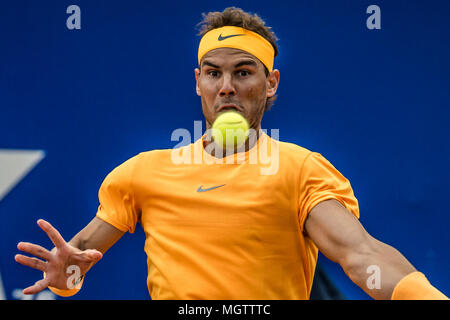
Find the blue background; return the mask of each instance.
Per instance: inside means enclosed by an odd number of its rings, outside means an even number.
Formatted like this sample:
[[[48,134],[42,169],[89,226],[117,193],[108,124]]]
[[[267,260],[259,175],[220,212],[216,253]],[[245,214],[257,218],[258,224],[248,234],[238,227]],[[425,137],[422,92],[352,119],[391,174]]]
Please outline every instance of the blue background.
[[[14,263],[18,241],[30,241],[52,248],[51,242],[35,223],[39,217],[50,221],[68,241],[94,217],[98,204],[97,192],[105,176],[116,166],[139,152],[159,148],[170,148],[177,144],[169,139],[175,128],[185,128],[193,132],[193,120],[202,120],[200,99],[195,92],[194,72],[198,41],[196,25],[201,19],[201,12],[216,11],[234,5],[259,14],[278,36],[280,53],[274,62],[281,74],[277,102],[263,119],[262,128],[280,128],[280,140],[292,142],[322,154],[350,180],[360,204],[361,222],[374,237],[397,248],[444,293],[450,294],[449,266],[448,197],[450,190],[449,106],[450,68],[450,2],[446,1],[239,1],[53,1],[16,1],[2,2],[0,15],[0,148],[45,150],[46,156],[0,203],[0,213],[3,222],[0,226],[0,269],[7,298],[12,299],[14,289],[27,287],[40,278],[42,273]],[[72,299],[149,299],[146,283],[147,271],[143,232],[140,226],[134,234],[124,236],[89,273],[83,289]],[[320,255],[319,262],[348,299],[369,299],[367,295],[349,280],[339,266]],[[371,3],[381,7],[381,30],[368,30],[366,9]],[[66,7],[76,3],[81,9],[81,30],[68,30]]]

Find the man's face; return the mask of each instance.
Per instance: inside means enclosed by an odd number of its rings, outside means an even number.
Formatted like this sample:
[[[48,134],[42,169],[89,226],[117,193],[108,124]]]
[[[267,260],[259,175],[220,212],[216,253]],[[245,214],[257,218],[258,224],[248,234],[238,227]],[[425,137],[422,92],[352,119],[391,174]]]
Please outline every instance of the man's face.
[[[267,76],[266,76],[263,64],[254,56],[244,51],[232,48],[219,48],[209,52],[202,58],[200,68],[195,70],[197,95],[201,96],[202,108],[206,121],[207,129],[209,129],[214,121],[220,113],[231,110],[241,113],[247,119],[252,129],[259,129],[266,103],[266,99],[275,95],[279,79],[279,74],[278,70],[274,70]]]

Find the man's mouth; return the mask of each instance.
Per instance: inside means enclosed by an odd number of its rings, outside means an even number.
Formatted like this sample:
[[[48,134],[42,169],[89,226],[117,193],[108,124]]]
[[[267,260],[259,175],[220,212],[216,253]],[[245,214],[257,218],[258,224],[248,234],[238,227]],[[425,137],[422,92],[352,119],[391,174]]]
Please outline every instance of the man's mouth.
[[[216,112],[233,111],[242,112],[242,108],[239,106],[235,104],[222,104],[224,105],[220,105]]]

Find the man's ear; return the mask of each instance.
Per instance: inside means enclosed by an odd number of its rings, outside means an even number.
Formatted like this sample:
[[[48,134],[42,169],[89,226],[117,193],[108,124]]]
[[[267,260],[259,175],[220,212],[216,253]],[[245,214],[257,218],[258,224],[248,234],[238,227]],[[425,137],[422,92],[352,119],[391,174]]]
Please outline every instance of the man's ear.
[[[275,69],[273,71],[268,74],[266,81],[266,94],[267,98],[273,97],[276,93],[278,86],[280,78],[280,75],[279,70]]]
[[[199,82],[200,72],[199,68],[196,68],[195,71],[196,87],[196,92],[198,96],[201,96],[201,92],[199,86]]]

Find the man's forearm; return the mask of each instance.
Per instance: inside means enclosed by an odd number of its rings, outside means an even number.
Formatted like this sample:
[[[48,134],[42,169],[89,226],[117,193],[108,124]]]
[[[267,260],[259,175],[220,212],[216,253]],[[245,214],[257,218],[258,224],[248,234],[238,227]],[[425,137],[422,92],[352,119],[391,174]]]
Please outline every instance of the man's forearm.
[[[104,253],[115,243],[123,236],[124,232],[117,229],[111,225],[96,217],[84,228],[73,237],[69,242],[69,244],[81,250],[94,249]]]
[[[391,246],[372,238],[367,248],[347,259],[346,263],[341,264],[344,270],[351,280],[355,283],[369,295],[375,299],[391,299],[393,291],[396,286],[404,277],[413,272],[417,271],[411,263],[397,250]]]
[[[83,246],[83,241],[81,241],[80,237],[76,235],[76,236],[73,237],[68,243],[72,246],[81,250],[85,250],[85,248]]]

